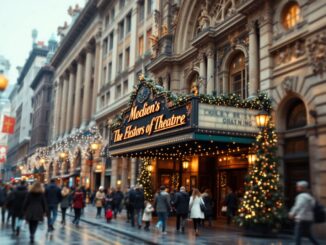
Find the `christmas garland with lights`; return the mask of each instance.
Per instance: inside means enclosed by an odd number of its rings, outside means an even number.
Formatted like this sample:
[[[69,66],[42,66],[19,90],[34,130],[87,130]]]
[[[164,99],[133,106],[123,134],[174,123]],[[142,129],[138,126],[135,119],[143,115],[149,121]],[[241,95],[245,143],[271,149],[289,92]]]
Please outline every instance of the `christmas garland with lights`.
[[[188,101],[195,97],[199,98],[200,103],[202,103],[220,106],[229,106],[239,108],[258,110],[263,110],[269,113],[272,109],[272,102],[266,93],[260,93],[255,97],[243,99],[238,95],[233,93],[234,94],[216,96],[212,95],[205,94],[201,94],[198,96],[191,94],[180,94],[169,91],[164,88],[153,80],[144,78],[144,80],[140,80],[138,84],[134,86],[133,92],[131,94],[129,102],[127,108],[116,116],[110,124],[108,121],[108,126],[113,129],[117,128],[121,126],[125,117],[125,115],[130,109],[132,107],[135,100],[138,92],[140,88],[144,85],[150,89],[154,97],[158,97],[163,96],[166,98],[170,108],[172,108],[183,105]]]

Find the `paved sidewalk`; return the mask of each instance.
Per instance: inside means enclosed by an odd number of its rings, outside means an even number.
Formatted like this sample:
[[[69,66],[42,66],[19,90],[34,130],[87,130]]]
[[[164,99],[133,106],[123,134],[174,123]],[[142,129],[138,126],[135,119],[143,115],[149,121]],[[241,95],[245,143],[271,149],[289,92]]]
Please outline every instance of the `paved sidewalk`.
[[[150,244],[162,244],[166,245],[171,244],[179,245],[177,244],[216,245],[232,245],[270,245],[275,244],[279,245],[290,244],[294,244],[291,239],[291,236],[284,235],[280,235],[280,237],[272,239],[266,239],[247,237],[241,235],[241,230],[234,226],[230,227],[226,225],[214,222],[213,227],[200,228],[200,237],[195,237],[192,227],[192,222],[188,220],[185,234],[176,232],[175,227],[175,217],[172,217],[168,219],[167,235],[164,235],[155,229],[156,218],[153,218],[150,231],[146,231],[143,229],[133,228],[130,224],[126,222],[126,216],[125,212],[119,215],[117,219],[111,221],[111,223],[107,224],[105,218],[96,219],[96,208],[92,206],[88,205],[85,209],[82,217],[82,221],[99,226],[103,226],[128,236],[136,238]],[[72,215],[72,213],[68,213],[68,215]]]

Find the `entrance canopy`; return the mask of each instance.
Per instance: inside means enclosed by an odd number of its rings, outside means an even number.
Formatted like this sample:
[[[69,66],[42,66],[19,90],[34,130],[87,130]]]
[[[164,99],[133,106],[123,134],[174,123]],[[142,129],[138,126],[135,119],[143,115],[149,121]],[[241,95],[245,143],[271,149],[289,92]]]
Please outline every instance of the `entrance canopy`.
[[[255,117],[261,109],[268,111],[270,110],[270,100],[263,94],[252,100],[241,100],[238,96],[234,95],[217,97],[208,95],[177,95],[169,91],[151,81],[142,80],[137,86],[131,96],[128,108],[119,115],[110,127],[110,131],[109,148],[111,156],[128,157],[156,157],[160,158],[169,157],[174,157],[181,158],[186,155],[216,154],[231,147],[236,148],[247,146],[253,142],[259,130],[256,124]]]

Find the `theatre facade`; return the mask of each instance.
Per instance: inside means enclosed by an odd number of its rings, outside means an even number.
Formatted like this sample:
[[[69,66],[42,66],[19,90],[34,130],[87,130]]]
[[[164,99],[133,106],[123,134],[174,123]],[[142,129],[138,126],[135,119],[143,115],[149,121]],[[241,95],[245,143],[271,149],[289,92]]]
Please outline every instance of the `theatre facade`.
[[[256,124],[256,116],[261,110],[269,111],[271,104],[266,95],[260,95],[252,100],[243,100],[237,95],[215,97],[211,96],[191,94],[185,95],[178,95],[165,89],[153,81],[144,79],[140,81],[131,96],[128,108],[119,115],[111,126],[109,150],[112,157],[123,158],[133,158],[146,159],[151,162],[150,168],[154,190],[164,185],[171,191],[184,186],[189,190],[196,187],[201,190],[210,189],[219,207],[223,204],[228,186],[239,193],[243,193],[244,178],[249,167],[248,156],[252,153],[250,147],[259,130]]]

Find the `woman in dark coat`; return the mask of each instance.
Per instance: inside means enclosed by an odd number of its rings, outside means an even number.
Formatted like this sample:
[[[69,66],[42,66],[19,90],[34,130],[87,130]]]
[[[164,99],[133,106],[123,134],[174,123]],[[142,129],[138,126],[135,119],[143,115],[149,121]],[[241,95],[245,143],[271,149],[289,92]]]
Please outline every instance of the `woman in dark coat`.
[[[44,190],[40,182],[35,182],[32,186],[25,200],[23,207],[25,218],[28,222],[29,223],[30,237],[30,242],[34,244],[34,236],[37,229],[38,223],[38,222],[43,221],[43,217],[48,213],[48,209],[44,194]]]
[[[79,224],[79,222],[81,214],[82,209],[85,207],[84,196],[82,189],[80,187],[78,188],[77,188],[74,194],[73,199],[73,203],[72,205],[74,209],[75,215],[73,222],[73,225],[74,223],[77,227]]]
[[[203,221],[203,226],[205,220],[208,220],[210,228],[212,225],[213,211],[214,203],[212,197],[211,191],[208,189],[207,188],[203,194],[202,193],[202,198],[204,202],[206,208],[204,213],[205,215],[205,219]]]

